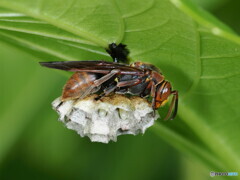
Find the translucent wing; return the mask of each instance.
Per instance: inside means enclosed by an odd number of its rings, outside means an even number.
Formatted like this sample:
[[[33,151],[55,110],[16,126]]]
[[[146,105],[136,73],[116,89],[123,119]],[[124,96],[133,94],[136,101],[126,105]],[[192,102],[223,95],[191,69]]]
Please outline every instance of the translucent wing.
[[[105,74],[109,73],[110,71],[114,69],[118,69],[121,70],[119,74],[123,74],[140,75],[144,75],[144,71],[140,69],[135,67],[131,67],[127,65],[118,63],[102,61],[58,61],[56,62],[40,62],[41,65],[49,68],[58,69],[67,71],[80,72],[91,72]]]

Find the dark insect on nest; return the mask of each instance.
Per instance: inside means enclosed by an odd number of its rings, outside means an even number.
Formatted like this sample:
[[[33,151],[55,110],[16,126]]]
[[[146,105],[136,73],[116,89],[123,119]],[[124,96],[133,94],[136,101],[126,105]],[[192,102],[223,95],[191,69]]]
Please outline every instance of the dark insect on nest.
[[[40,62],[41,65],[46,67],[51,68],[75,72],[73,74],[64,86],[61,101],[64,102],[70,100],[82,99],[89,95],[98,93],[98,95],[94,100],[100,100],[106,96],[108,96],[113,93],[117,94],[138,96],[142,98],[146,98],[151,97],[151,107],[155,110],[159,108],[165,104],[170,96],[173,95],[173,97],[167,114],[165,119],[172,119],[177,115],[178,101],[178,91],[172,89],[171,83],[167,81],[158,68],[151,64],[140,62],[135,62],[129,65],[129,61],[128,57],[129,51],[126,47],[126,45],[112,43],[106,50],[113,59],[114,62],[100,61],[69,61],[47,62]]]

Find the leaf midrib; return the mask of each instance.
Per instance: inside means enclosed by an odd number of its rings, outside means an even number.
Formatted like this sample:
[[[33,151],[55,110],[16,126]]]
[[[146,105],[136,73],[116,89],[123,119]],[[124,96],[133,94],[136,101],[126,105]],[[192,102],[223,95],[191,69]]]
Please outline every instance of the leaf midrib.
[[[49,23],[59,28],[72,33],[92,42],[102,47],[106,48],[108,44],[108,42],[92,34],[81,29],[77,29],[70,25],[52,18],[49,16],[48,16],[41,14],[41,16],[37,14],[31,12],[15,4],[8,3],[4,2],[0,2],[0,6],[1,6],[8,9],[14,10],[14,11],[22,13],[32,17]]]

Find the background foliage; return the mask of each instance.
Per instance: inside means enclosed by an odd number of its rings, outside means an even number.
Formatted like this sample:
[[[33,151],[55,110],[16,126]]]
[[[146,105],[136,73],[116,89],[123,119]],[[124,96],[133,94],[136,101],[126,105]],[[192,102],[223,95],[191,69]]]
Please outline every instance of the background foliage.
[[[0,76],[1,80],[0,113],[0,179],[14,179],[18,178],[31,179],[123,179],[154,179],[158,178],[169,179],[209,179],[209,171],[234,171],[239,172],[240,163],[239,126],[239,97],[240,39],[238,35],[240,29],[238,21],[239,15],[239,2],[231,0],[221,0],[207,1],[193,0],[197,5],[185,0],[163,0],[141,1],[131,0],[117,1],[101,0],[85,1],[41,0],[37,1],[27,0],[0,0],[0,45],[1,67]],[[111,42],[122,42],[128,45],[131,52],[131,59],[152,63],[161,68],[167,79],[171,81],[180,94],[179,112],[176,120],[165,122],[160,120],[142,136],[123,136],[119,138],[117,143],[104,144],[92,143],[86,138],[80,138],[76,133],[66,129],[57,120],[57,115],[51,108],[51,101],[61,94],[61,89],[70,74],[42,68],[38,65],[38,61],[103,59],[111,60],[104,48]],[[160,114],[164,115],[166,107],[159,110]],[[199,7],[205,8],[215,16],[211,15]]]

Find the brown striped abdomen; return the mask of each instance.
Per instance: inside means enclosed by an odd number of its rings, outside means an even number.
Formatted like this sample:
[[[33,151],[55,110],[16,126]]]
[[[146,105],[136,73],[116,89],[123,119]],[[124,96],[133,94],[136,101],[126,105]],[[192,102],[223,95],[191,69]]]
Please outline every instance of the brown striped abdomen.
[[[93,83],[97,78],[96,74],[92,73],[82,72],[75,72],[70,78],[65,85],[63,89],[62,97],[62,101],[73,99],[82,98],[90,94],[93,91],[88,91],[92,88]]]

